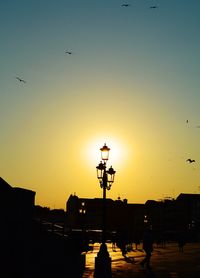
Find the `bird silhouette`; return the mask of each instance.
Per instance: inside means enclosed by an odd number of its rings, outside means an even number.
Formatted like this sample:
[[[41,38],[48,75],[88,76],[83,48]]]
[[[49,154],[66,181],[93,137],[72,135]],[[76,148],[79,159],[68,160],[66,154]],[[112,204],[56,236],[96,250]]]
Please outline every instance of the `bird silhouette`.
[[[159,7],[157,6],[151,6],[148,8],[153,9],[155,9]]]
[[[189,123],[189,120],[186,120],[186,123]]]
[[[187,159],[186,161],[190,163],[192,163],[196,161],[193,159]]]
[[[122,4],[121,7],[126,7],[130,6],[130,4]]]
[[[25,83],[27,82],[23,79],[18,77],[15,78],[21,82]]]
[[[73,53],[70,51],[65,51],[65,53],[71,55]]]

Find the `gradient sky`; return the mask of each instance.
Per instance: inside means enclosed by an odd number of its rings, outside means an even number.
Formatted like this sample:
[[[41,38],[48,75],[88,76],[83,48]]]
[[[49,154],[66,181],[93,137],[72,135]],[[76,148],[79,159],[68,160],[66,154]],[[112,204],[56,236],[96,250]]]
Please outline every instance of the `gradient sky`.
[[[200,0],[194,0],[100,0],[0,0],[0,160],[0,176],[12,185],[36,191],[36,204],[53,208],[65,208],[65,203],[71,193],[83,198],[101,197],[102,193],[96,177],[96,167],[100,161],[100,148],[106,142],[111,149],[109,164],[117,171],[115,182],[107,195],[110,199],[127,198],[129,203],[143,203],[150,198],[156,200],[166,197],[176,197],[181,193],[199,193],[200,185],[200,64]],[[195,163],[190,164],[185,161],[189,158],[196,159]],[[121,7],[121,3],[129,3],[130,7]],[[20,82],[16,77],[24,79],[26,83]],[[72,51],[71,55],[65,53],[66,50]],[[156,4],[157,9],[149,9]]]

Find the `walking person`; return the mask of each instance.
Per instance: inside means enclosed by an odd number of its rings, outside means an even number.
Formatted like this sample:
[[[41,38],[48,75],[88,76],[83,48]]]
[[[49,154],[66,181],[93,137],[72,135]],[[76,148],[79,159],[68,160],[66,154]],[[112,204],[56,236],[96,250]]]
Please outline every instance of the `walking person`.
[[[111,239],[112,245],[112,251],[115,252],[116,252],[116,233],[114,232],[113,231]]]
[[[135,250],[138,250],[138,246],[140,245],[140,240],[139,235],[136,235],[134,239],[135,246]]]
[[[150,266],[150,261],[153,249],[153,240],[152,231],[150,227],[149,226],[145,229],[143,237],[143,250],[144,250],[146,254],[145,253],[145,257],[141,262],[140,264],[143,269],[145,265],[148,269],[152,268]]]
[[[184,233],[180,233],[178,236],[178,242],[179,252],[183,252],[184,245],[186,244],[186,241]]]
[[[126,257],[127,249],[126,251],[127,239],[127,234],[125,229],[121,229],[117,231],[117,247],[120,248],[123,256]]]

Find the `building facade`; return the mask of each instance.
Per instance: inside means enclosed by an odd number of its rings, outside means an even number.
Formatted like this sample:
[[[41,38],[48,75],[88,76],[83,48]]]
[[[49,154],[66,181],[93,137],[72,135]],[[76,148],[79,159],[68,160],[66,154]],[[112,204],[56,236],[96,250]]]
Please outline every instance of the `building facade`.
[[[144,204],[129,204],[125,198],[124,200],[118,199],[119,200],[106,199],[106,227],[108,231],[118,231],[124,229],[133,238],[142,238],[144,227],[147,225],[151,227],[157,240],[161,239],[166,240],[177,240],[177,238],[180,233],[184,233],[188,240],[200,240],[200,194],[185,194],[181,193],[176,199],[168,198],[159,201],[149,200]],[[84,227],[85,229],[94,230],[101,230],[102,222],[103,200],[100,198],[89,199],[85,198],[80,198],[75,195],[70,195],[69,199],[67,200],[66,207],[68,222],[72,229]]]

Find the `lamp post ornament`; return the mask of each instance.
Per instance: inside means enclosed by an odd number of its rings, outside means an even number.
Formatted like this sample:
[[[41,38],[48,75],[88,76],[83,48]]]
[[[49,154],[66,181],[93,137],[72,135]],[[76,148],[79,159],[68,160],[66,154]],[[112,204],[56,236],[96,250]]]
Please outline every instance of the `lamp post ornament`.
[[[101,151],[101,158],[102,160],[96,168],[97,172],[97,177],[99,181],[100,185],[100,186],[103,190],[102,211],[102,240],[101,244],[100,249],[95,260],[95,272],[94,277],[97,278],[108,278],[112,277],[111,268],[111,259],[108,252],[106,242],[106,204],[107,206],[106,199],[106,190],[110,190],[113,182],[114,182],[115,172],[116,172],[112,167],[112,165],[108,170],[107,167],[106,162],[108,161],[110,148],[109,149],[105,143],[104,146],[100,149]]]

